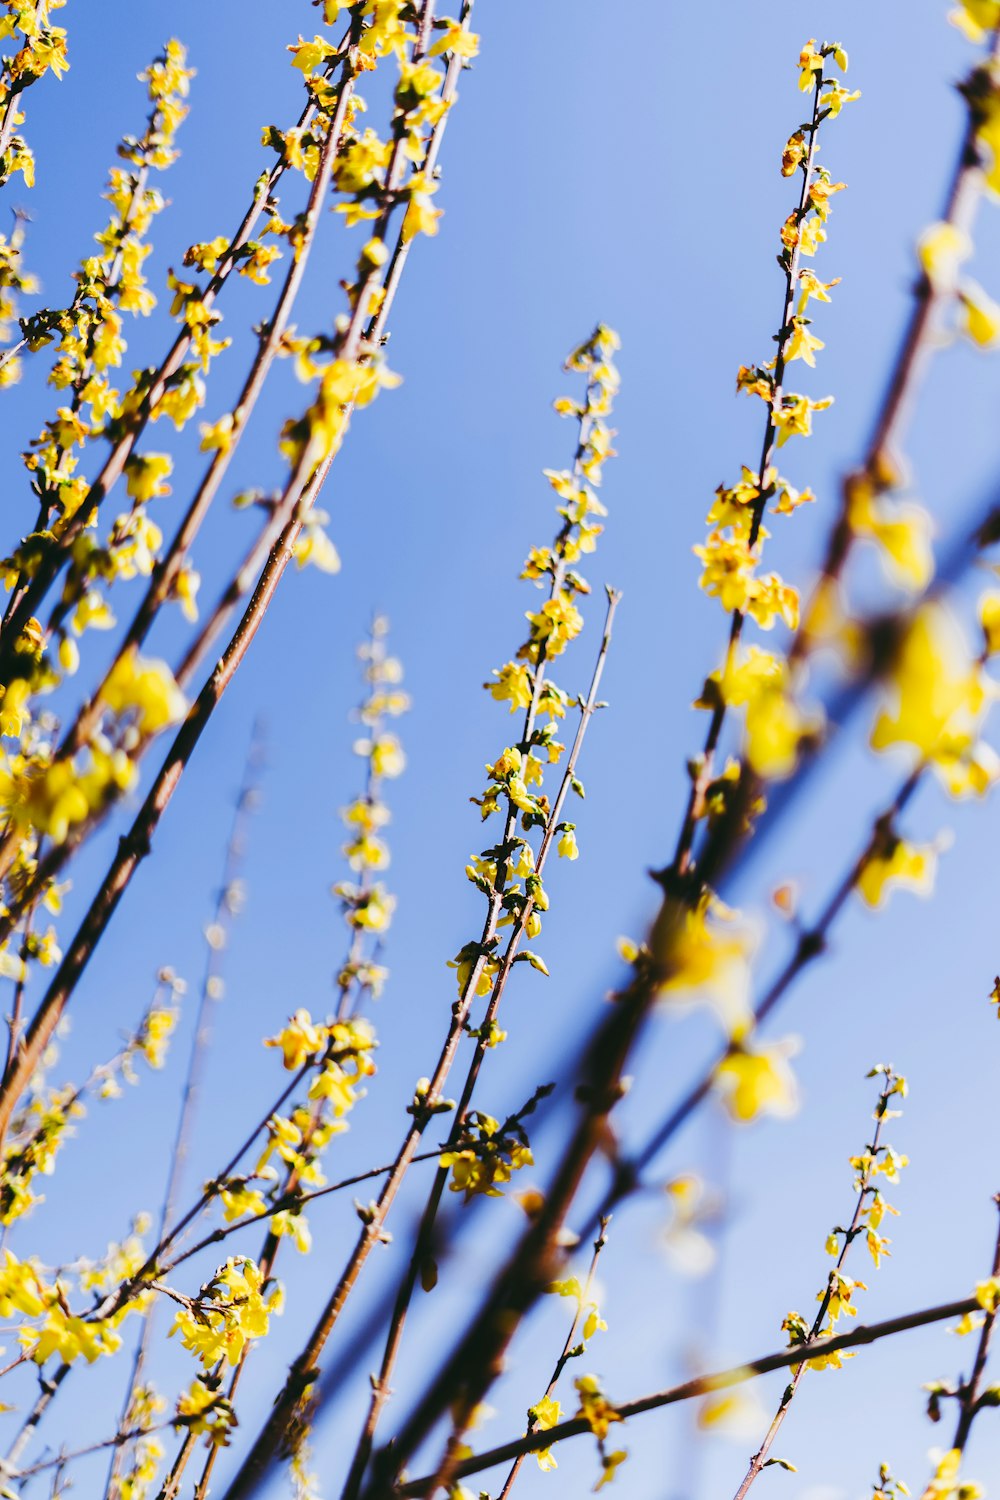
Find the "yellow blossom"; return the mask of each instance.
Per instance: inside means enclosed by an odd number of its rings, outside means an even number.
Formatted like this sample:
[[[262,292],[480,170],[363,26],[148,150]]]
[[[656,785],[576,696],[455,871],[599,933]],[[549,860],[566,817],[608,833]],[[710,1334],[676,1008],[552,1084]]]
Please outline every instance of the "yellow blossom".
[[[959,288],[959,298],[962,310],[962,322],[963,330],[972,342],[982,348],[994,346],[1000,336],[1000,306],[975,281],[965,280]]]
[[[785,356],[787,363],[799,358],[811,367],[815,366],[815,352],[825,347],[824,342],[810,332],[808,326],[808,320],[798,316],[793,319],[791,334],[785,348]]]
[[[297,1071],[309,1059],[319,1054],[326,1044],[327,1036],[326,1028],[313,1023],[309,1010],[299,1009],[293,1015],[284,1029],[274,1037],[266,1039],[264,1045],[282,1048],[283,1064],[287,1071]]]
[[[669,904],[661,912],[651,942],[652,957],[660,977],[658,993],[668,1000],[687,999],[703,992],[729,1034],[745,1026],[748,1016],[750,938],[747,932],[738,928],[726,929],[719,921],[710,921],[706,909],[682,909]]]
[[[937,851],[934,845],[919,847],[908,844],[905,840],[889,837],[868,857],[857,879],[856,887],[863,900],[872,908],[883,905],[889,887],[903,886],[921,895],[929,895],[933,888],[936,866]]]
[[[930,604],[918,611],[904,638],[890,678],[890,691],[895,711],[882,710],[872,731],[871,744],[878,751],[900,743],[909,745],[930,762],[954,796],[984,792],[998,773],[993,753],[979,741],[979,728],[988,703],[984,674],[971,655],[956,621],[941,605]]]
[[[508,662],[500,669],[495,669],[492,675],[498,679],[494,684],[485,684],[496,701],[509,701],[511,713],[521,708],[526,708],[530,705],[532,697],[531,677],[527,667],[513,662]]]
[[[937,221],[926,228],[919,237],[917,244],[918,259],[928,279],[935,288],[940,290],[950,288],[955,284],[960,266],[972,253],[972,242],[967,232],[958,226],[946,221]]]
[[[142,734],[152,734],[183,719],[187,711],[187,703],[166,663],[141,657],[133,646],[116,661],[101,691],[102,700],[116,715],[134,714],[137,726]]]
[[[717,1067],[716,1078],[726,1107],[734,1119],[741,1122],[749,1122],[764,1113],[782,1117],[795,1113],[798,1103],[798,1089],[788,1059],[796,1047],[786,1040],[757,1050],[742,1046],[735,1047]]]
[[[528,1413],[529,1419],[537,1430],[546,1431],[557,1425],[561,1416],[561,1402],[550,1397],[544,1397],[530,1408]],[[541,1471],[549,1471],[555,1469],[557,1464],[551,1448],[535,1450],[535,1456]]]

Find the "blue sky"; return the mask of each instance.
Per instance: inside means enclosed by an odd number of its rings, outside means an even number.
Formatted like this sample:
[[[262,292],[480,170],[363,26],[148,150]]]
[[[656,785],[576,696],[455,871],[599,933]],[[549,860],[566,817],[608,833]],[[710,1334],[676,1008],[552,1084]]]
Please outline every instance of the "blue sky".
[[[389,614],[414,706],[403,726],[409,769],[393,788],[391,984],[379,1009],[380,1071],[331,1174],[391,1155],[415,1076],[430,1069],[453,995],[445,960],[479,927],[480,900],[461,872],[481,836],[468,798],[507,739],[507,718],[479,686],[518,644],[533,592],[516,578],[527,547],[551,535],[551,494],[539,471],[569,461],[571,433],[551,412],[564,354],[602,318],[622,333],[619,458],[607,471],[608,528],[587,575],[624,590],[600,715],[584,749],[579,862],[554,870],[543,944],[551,979],[519,970],[506,1006],[510,1045],[491,1058],[481,1105],[500,1115],[548,1075],[548,1049],[583,1038],[616,971],[615,938],[641,929],[655,898],[644,871],[669,857],[684,795],[684,763],[704,731],[688,705],[719,656],[726,622],[698,592],[692,555],[713,490],[759,454],[760,408],[732,394],[737,365],[767,359],[781,303],[775,232],[792,205],[777,159],[802,110],[794,62],[808,35],[843,41],[861,97],[825,135],[822,159],[850,189],[837,197],[819,274],[844,278],[816,326],[826,345],[809,392],[836,395],[810,443],[787,448],[789,477],[820,497],[774,537],[774,565],[804,586],[837,503],[837,479],[862,451],[908,307],[915,234],[938,213],[964,117],[954,86],[975,56],[935,3],[631,5],[625,22],[597,0],[480,0],[481,56],[465,82],[444,149],[441,236],[415,249],[393,321],[389,360],[405,381],[358,418],[323,498],[344,571],[289,576],[247,663],[215,718],[141,872],[75,998],[64,1066],[78,1073],[142,1011],[157,966],[169,962],[193,982],[250,726],[259,712],[269,721],[269,773],[251,836],[248,909],[234,936],[190,1180],[210,1172],[274,1080],[274,1058],[258,1045],[294,1007],[323,1010],[344,941],[328,886],[341,875],[337,810],[357,784],[348,709],[357,697],[354,648],[375,606]],[[891,1138],[913,1161],[895,1197],[894,1252],[862,1300],[866,1319],[964,1295],[990,1260],[996,1187],[996,1022],[985,1000],[998,967],[993,807],[950,804],[930,785],[914,801],[905,826],[917,838],[955,830],[932,903],[899,894],[875,917],[854,905],[773,1030],[798,1034],[802,1108],[795,1120],[734,1131],[709,1112],[678,1139],[662,1171],[698,1170],[730,1197],[717,1272],[699,1284],[681,1279],[662,1255],[663,1203],[650,1201],[617,1216],[604,1262],[609,1328],[587,1358],[618,1398],[779,1346],[784,1312],[807,1305],[825,1275],[824,1235],[851,1210],[849,1157],[868,1131],[871,1063],[891,1059],[913,1088]],[[40,162],[27,255],[55,304],[102,213],[99,192],[119,134],[138,128],[144,105],[134,76],[170,33],[185,40],[198,74],[150,265],[157,290],[187,244],[230,230],[262,165],[259,127],[295,116],[298,84],[282,49],[317,18],[304,0],[284,5],[106,0],[97,27],[82,0],[69,0],[71,74],[31,96],[28,133]],[[928,1448],[944,1439],[923,1417],[922,1381],[956,1373],[972,1352],[939,1327],[866,1352],[841,1373],[809,1377],[778,1446],[799,1473],[767,1472],[759,1483],[794,1500],[843,1500],[866,1493],[883,1458],[914,1487],[925,1482]],[[164,1174],[187,1031],[166,1074],[83,1122],[40,1211],[11,1244],[53,1260],[101,1251],[137,1208],[154,1208]],[[901,768],[863,750],[865,714],[829,755],[810,790],[727,895],[760,919],[759,983],[780,965],[790,939],[767,915],[767,891],[794,877],[809,917],[863,843],[873,813],[894,790]],[[914,486],[947,539],[977,510],[1000,462],[997,359],[957,346],[935,359],[908,436]],[[735,1489],[752,1442],[711,1442],[695,1460],[687,1411],[630,1423],[620,1483],[635,1500],[705,1496]],[[252,1433],[354,1235],[351,1203],[335,1200],[315,1212],[313,1256],[284,1262],[289,1308],[244,1386],[243,1432]],[[514,1233],[518,1209],[495,1203],[465,1242],[454,1288],[420,1309],[396,1386],[403,1392],[473,1303],[500,1233]],[[694,1075],[713,1041],[707,1023],[660,1020],[646,1039],[622,1127],[636,1139]],[[561,1342],[564,1308],[550,1306],[516,1346],[484,1443],[518,1432]],[[3,475],[13,530],[26,523],[30,499],[16,455],[52,405],[38,371],[6,399]],[[276,430],[302,391],[280,370],[232,472],[230,490],[279,482]],[[73,1444],[105,1432],[124,1372],[112,1363],[68,1385],[49,1434]],[[234,346],[209,387],[208,419],[227,409],[267,294],[241,286],[223,305]],[[296,317],[303,330],[329,326],[349,262],[341,231],[329,224]],[[332,1496],[364,1396],[364,1363],[352,1397],[316,1433],[316,1467]],[[524,1467],[524,1496],[590,1489],[597,1461],[583,1441],[566,1447],[554,1477]],[[223,505],[198,553],[208,598],[244,538]],[[1000,215],[983,205],[973,273],[999,297]],[[379,1257],[337,1338],[348,1342],[400,1263],[391,1249]],[[1000,1447],[988,1412],[973,1434],[968,1472],[1000,1484]],[[116,827],[78,864],[64,931],[102,871]],[[173,445],[175,507],[201,469],[193,431]],[[596,597],[570,671],[584,687],[601,624]],[[165,334],[157,323],[133,331],[136,363],[157,357]],[[416,1180],[394,1219],[399,1243],[421,1202]],[[159,1370],[167,1387],[187,1369],[172,1345]],[[80,1473],[80,1493],[97,1493],[104,1462]],[[780,1395],[781,1378],[759,1386],[766,1406]],[[538,1149],[540,1176],[556,1145],[547,1136]],[[860,587],[882,587],[864,563]]]

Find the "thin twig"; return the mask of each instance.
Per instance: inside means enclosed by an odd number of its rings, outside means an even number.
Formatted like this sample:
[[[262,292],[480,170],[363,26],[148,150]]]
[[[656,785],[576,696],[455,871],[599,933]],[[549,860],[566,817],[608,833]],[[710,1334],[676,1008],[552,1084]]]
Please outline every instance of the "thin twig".
[[[254,724],[227,842],[216,900],[206,939],[206,959],[168,1176],[161,1207],[157,1237],[162,1244],[174,1213],[194,1130],[204,1062],[211,1039],[209,1009],[220,993],[222,959],[227,931],[234,915],[233,891],[245,858],[248,822],[255,805],[264,753],[262,722],[257,719]],[[157,1305],[154,1301],[142,1322],[120,1419],[120,1427],[125,1428],[145,1363]],[[124,1454],[123,1444],[116,1444],[105,1489],[110,1492]]]
[[[606,1242],[606,1232],[609,1221],[606,1217],[601,1224],[598,1236],[594,1243],[592,1256],[582,1294],[578,1300],[573,1319],[544,1394],[545,1399],[551,1398],[556,1388],[573,1349],[581,1318],[592,1291],[600,1256]],[[527,1454],[523,1453],[517,1455],[496,1500],[507,1500]],[[538,1430],[537,1418],[531,1417],[528,1426],[528,1434]]]
[[[819,1338],[829,1309],[837,1275],[843,1268],[859,1231],[871,1180],[879,1152],[882,1132],[890,1099],[895,1091],[895,1078],[890,1069],[886,1073],[875,1116],[876,1126],[870,1145],[866,1147],[870,1162],[861,1172],[856,1184],[857,1202],[834,1268],[830,1273],[806,1342],[811,1344]],[[784,1391],[774,1416],[759,1447],[752,1457],[746,1474],[735,1493],[734,1500],[743,1500],[764,1467],[774,1441],[787,1415],[800,1383],[809,1367],[808,1363],[799,1363],[793,1370],[792,1377]]]

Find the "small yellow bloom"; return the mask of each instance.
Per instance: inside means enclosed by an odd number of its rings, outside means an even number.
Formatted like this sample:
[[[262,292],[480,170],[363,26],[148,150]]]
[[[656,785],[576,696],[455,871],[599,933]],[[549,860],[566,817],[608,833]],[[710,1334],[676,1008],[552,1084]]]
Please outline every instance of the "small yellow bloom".
[[[957,278],[959,267],[973,252],[971,237],[963,229],[946,221],[938,221],[925,228],[917,242],[917,252],[920,263],[928,279],[936,289],[946,289],[953,286]]]
[[[929,895],[933,889],[938,851],[934,845],[916,847],[899,838],[889,838],[866,861],[856,883],[856,887],[863,900],[875,909],[884,903],[889,888],[899,885],[910,889],[920,895]]]
[[[994,346],[1000,336],[1000,306],[975,281],[965,280],[959,288],[959,295],[963,319],[963,330],[973,343],[983,348]]]
[[[794,1113],[798,1106],[798,1088],[788,1060],[797,1048],[796,1044],[786,1040],[757,1050],[742,1046],[733,1049],[716,1069],[716,1077],[726,1108],[734,1119],[740,1122],[748,1122],[763,1114],[785,1117]]]

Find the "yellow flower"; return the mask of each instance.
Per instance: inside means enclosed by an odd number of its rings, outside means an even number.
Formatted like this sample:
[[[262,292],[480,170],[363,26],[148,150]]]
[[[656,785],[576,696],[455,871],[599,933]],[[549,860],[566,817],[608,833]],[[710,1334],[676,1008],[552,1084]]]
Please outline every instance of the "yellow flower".
[[[801,740],[818,729],[817,721],[806,717],[799,709],[789,691],[788,670],[784,660],[753,645],[747,652],[728,667],[720,680],[716,678],[709,680],[729,706],[745,706],[746,753],[751,765],[757,774],[766,779],[782,779],[794,770]]]
[[[464,996],[474,970],[482,957],[479,945],[471,943],[465,945],[453,960],[448,961],[447,967],[457,969],[458,992],[460,997]],[[478,974],[475,991],[476,997],[483,997],[490,993],[494,976],[498,968],[498,960],[490,956],[483,959],[483,965]]]
[[[984,791],[996,774],[994,755],[978,740],[979,728],[988,703],[983,671],[971,658],[965,641],[954,619],[941,605],[931,604],[918,611],[902,643],[889,683],[896,712],[881,711],[870,738],[873,749],[882,750],[896,744],[909,744],[933,764],[944,783],[955,796]]]
[[[931,521],[927,512],[918,505],[904,502],[894,503],[883,500],[870,503],[863,520],[857,508],[852,507],[852,525],[857,534],[871,538],[880,547],[880,558],[889,574],[896,581],[912,591],[924,589],[933,574],[933,553],[931,545]]]
[[[979,616],[984,638],[984,644],[987,655],[992,656],[1000,652],[1000,594],[991,593],[983,596],[979,602]]]
[[[781,171],[783,176],[787,177],[792,176],[795,171],[804,162],[806,155],[806,148],[804,132],[799,129],[788,139],[782,155]]]
[[[767,1415],[753,1391],[736,1390],[714,1394],[707,1397],[700,1407],[697,1416],[697,1425],[700,1430],[719,1432],[727,1437],[739,1440],[760,1429],[762,1417],[766,1423]]]
[[[508,662],[500,669],[495,669],[492,675],[498,679],[494,684],[484,684],[497,701],[509,701],[511,713],[520,708],[526,708],[530,705],[532,697],[531,677],[527,667],[513,662]]]
[[[278,1287],[267,1291],[260,1270],[252,1260],[241,1257],[228,1259],[195,1307],[181,1309],[177,1314],[169,1336],[179,1331],[184,1347],[201,1359],[207,1369],[224,1357],[232,1367],[239,1364],[247,1343],[268,1333],[270,1315],[280,1310],[281,1296]]]
[[[1000,24],[1000,0],[961,0],[960,4],[949,13],[949,20],[961,30],[974,43],[981,43],[987,34]]]
[[[928,895],[932,891],[936,868],[937,850],[934,845],[914,846],[901,839],[890,837],[868,857],[856,883],[856,887],[863,900],[873,908],[881,907],[886,897],[888,888],[898,885],[906,887],[921,895]]]
[[[658,919],[651,942],[652,957],[660,976],[658,993],[668,1000],[687,999],[704,993],[728,1033],[736,1032],[746,1025],[748,1014],[750,937],[746,930],[732,929],[727,932],[718,922],[709,922],[707,911],[702,908],[692,910],[667,904]]]
[[[200,424],[201,441],[200,450],[204,452],[216,450],[226,454],[232,447],[235,434],[235,415],[230,412],[221,417],[215,424]]]
[[[402,225],[402,239],[407,243],[421,233],[429,237],[435,237],[439,230],[439,222],[443,211],[435,208],[430,195],[434,188],[435,184],[428,184],[425,191],[414,191],[412,182],[410,183],[409,201]]]
[[[848,102],[853,102],[861,97],[861,90],[848,91],[838,80],[833,80],[828,90],[821,95],[820,103],[822,108],[827,111],[829,118],[834,119],[838,117],[844,105]]]
[[[544,1397],[530,1408],[528,1413],[529,1419],[538,1430],[547,1431],[558,1424],[561,1414],[561,1402],[550,1397]],[[557,1468],[557,1463],[550,1447],[534,1451],[540,1470],[547,1471]]]
[[[798,1104],[798,1089],[787,1058],[798,1048],[788,1040],[757,1050],[742,1046],[732,1050],[716,1069],[716,1078],[726,1106],[733,1119],[747,1123],[762,1114],[784,1117],[794,1113]]]
[[[814,401],[802,395],[789,394],[783,395],[780,406],[775,407],[772,413],[772,419],[778,431],[778,446],[782,447],[791,435],[809,436],[812,430],[812,412],[827,409],[833,402],[833,397],[827,397]]]
[[[579,1415],[585,1418],[592,1432],[600,1443],[606,1439],[611,1424],[624,1420],[603,1393],[596,1377],[590,1374],[576,1379],[574,1383],[581,1402]]]
[[[814,87],[818,79],[822,76],[823,68],[823,57],[816,48],[815,39],[810,39],[804,46],[801,51],[798,64],[800,70],[799,85],[800,90],[805,92]]]
[[[115,664],[101,692],[102,701],[117,715],[134,714],[138,729],[144,734],[154,734],[163,728],[182,720],[187,712],[187,703],[166,663],[141,657],[132,646]]]
[[[797,315],[793,320],[792,331],[785,348],[785,356],[787,363],[800,358],[811,367],[815,367],[815,352],[825,347],[825,343],[809,332],[806,320]]]
[[[827,283],[820,281],[813,270],[807,267],[800,270],[799,275],[800,298],[798,308],[799,315],[804,313],[810,298],[827,303],[831,300],[827,293],[840,283],[840,278],[835,278]]]
[[[617,1468],[629,1458],[628,1450],[621,1449],[608,1452],[603,1450],[600,1455],[602,1467],[602,1474],[594,1488],[595,1492],[600,1490],[606,1484],[613,1482],[616,1476]]]
[[[287,1208],[272,1216],[269,1225],[269,1232],[279,1238],[286,1236],[291,1237],[296,1248],[302,1254],[308,1254],[312,1245],[311,1231],[303,1214]]]
[[[567,858],[572,861],[577,859],[579,855],[575,831],[567,828],[562,834],[557,845],[557,851],[559,856]]]
[[[52,1302],[47,1311],[45,1320],[39,1330],[25,1328],[20,1331],[19,1339],[31,1359],[41,1365],[54,1354],[69,1365],[82,1356],[89,1365],[101,1357],[114,1355],[122,1345],[122,1339],[107,1320],[86,1320],[67,1311],[63,1298]]]
[[[296,1071],[309,1059],[316,1056],[326,1046],[327,1032],[323,1026],[314,1024],[308,1010],[299,1008],[290,1019],[287,1026],[274,1037],[265,1039],[264,1046],[280,1047],[283,1053],[283,1065],[287,1071]]]
[[[163,482],[172,471],[173,466],[172,459],[166,454],[151,453],[143,455],[132,454],[125,465],[127,493],[141,505],[153,498],[168,495],[171,488]]]
[[[223,1215],[227,1222],[233,1222],[245,1216],[260,1216],[266,1211],[266,1202],[260,1190],[250,1189],[245,1182],[234,1182],[222,1188],[219,1195],[223,1206]]]
[[[178,1399],[176,1410],[176,1422],[193,1435],[208,1434],[213,1444],[224,1445],[228,1442],[229,1431],[235,1422],[235,1414],[231,1405],[219,1389],[197,1377],[188,1389]]]
[[[995,1276],[976,1284],[975,1291],[976,1302],[988,1313],[993,1313],[1000,1309],[1000,1277]]]
[[[969,1481],[960,1481],[960,1472],[962,1453],[960,1449],[955,1448],[943,1453],[939,1450],[933,1456],[936,1460],[935,1474],[923,1493],[921,1500],[979,1500],[983,1493],[979,1485]]]
[[[429,55],[433,56],[450,51],[454,56],[469,59],[476,57],[479,51],[479,37],[461,26],[457,21],[446,19],[443,23],[445,29],[444,34],[430,50]]]
[[[963,316],[963,330],[974,343],[983,348],[993,346],[1000,335],[1000,306],[974,281],[966,279],[958,290]]]
[[[917,242],[917,252],[920,263],[928,279],[936,289],[946,289],[953,286],[957,278],[959,267],[972,253],[973,248],[971,238],[963,229],[946,221],[938,221],[925,228]]]
[[[315,36],[313,42],[306,42],[300,35],[296,44],[289,45],[287,49],[292,55],[292,65],[308,77],[323,67],[329,58],[334,55],[334,49],[320,36]]]

